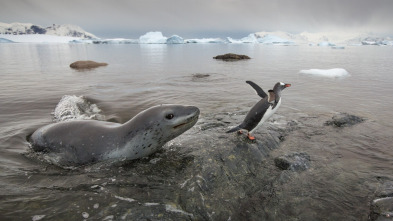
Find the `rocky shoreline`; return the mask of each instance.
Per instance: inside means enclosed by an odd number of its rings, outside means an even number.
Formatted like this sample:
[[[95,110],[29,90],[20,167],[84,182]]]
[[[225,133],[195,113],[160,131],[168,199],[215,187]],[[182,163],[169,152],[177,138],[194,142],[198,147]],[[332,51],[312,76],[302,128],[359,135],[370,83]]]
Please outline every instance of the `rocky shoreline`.
[[[336,191],[334,185],[341,184],[340,188],[355,188],[341,183],[342,179],[353,179],[336,172],[337,161],[342,157],[336,146],[340,141],[335,137],[343,137],[343,133],[351,133],[357,126],[362,127],[366,119],[345,113],[315,115],[299,114],[288,116],[276,115],[255,133],[256,141],[250,141],[243,135],[224,133],[234,122],[241,122],[247,112],[221,113],[203,115],[194,127],[181,136],[171,141],[160,151],[147,158],[133,161],[112,163],[103,162],[75,169],[65,178],[72,180],[77,176],[81,183],[77,184],[64,181],[49,184],[44,188],[69,197],[69,190],[91,200],[77,199],[80,211],[86,210],[92,219],[103,219],[111,215],[113,219],[128,218],[138,220],[279,220],[285,218],[289,220],[302,220],[319,219],[323,217],[338,218],[345,216],[359,220],[383,220],[392,211],[384,205],[391,200],[391,195],[376,194],[367,198],[358,210],[334,213],[331,211],[343,209],[337,198],[348,196],[330,196],[330,191]],[[80,213],[70,210],[69,218],[80,219]],[[91,209],[94,203],[100,203],[100,211]],[[48,167],[44,173],[51,173],[59,169]],[[316,187],[315,179],[319,183],[318,179],[322,181],[321,187]],[[370,212],[366,211],[372,205]],[[324,184],[324,180],[331,183]],[[337,124],[346,126],[338,127]],[[354,119],[360,120],[355,123]]]

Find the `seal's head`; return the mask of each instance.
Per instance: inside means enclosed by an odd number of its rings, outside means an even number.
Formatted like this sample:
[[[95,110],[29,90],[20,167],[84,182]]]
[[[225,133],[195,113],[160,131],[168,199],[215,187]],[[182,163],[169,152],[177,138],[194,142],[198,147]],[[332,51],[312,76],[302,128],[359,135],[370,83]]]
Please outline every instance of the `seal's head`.
[[[162,126],[164,134],[169,133],[167,138],[171,139],[175,138],[195,125],[198,119],[200,112],[198,108],[193,106],[171,105],[160,105],[161,111],[158,116],[160,116],[163,120],[161,121],[163,125]]]
[[[145,110],[137,115],[131,120],[133,125],[137,125],[142,126],[145,131],[148,131],[148,133],[152,139],[156,140],[159,145],[162,145],[183,133],[195,125],[198,119],[200,112],[198,108],[194,106],[172,105],[158,105]]]

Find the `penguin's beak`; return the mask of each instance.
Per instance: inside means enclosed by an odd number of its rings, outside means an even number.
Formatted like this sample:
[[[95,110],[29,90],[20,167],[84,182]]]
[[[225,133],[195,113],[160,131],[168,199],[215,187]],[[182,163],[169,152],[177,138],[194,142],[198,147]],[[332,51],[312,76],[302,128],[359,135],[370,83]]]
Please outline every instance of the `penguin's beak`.
[[[285,84],[285,86],[284,84],[285,88],[290,87],[292,85],[290,84]]]

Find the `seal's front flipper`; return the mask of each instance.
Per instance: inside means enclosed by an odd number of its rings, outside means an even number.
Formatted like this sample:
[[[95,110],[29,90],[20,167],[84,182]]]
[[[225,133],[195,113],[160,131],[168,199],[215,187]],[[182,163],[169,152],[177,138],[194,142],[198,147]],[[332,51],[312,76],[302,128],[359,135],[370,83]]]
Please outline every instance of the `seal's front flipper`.
[[[267,95],[263,90],[263,89],[258,86],[258,85],[251,81],[246,81],[246,83],[247,83],[254,88],[254,89],[261,98],[265,98]]]

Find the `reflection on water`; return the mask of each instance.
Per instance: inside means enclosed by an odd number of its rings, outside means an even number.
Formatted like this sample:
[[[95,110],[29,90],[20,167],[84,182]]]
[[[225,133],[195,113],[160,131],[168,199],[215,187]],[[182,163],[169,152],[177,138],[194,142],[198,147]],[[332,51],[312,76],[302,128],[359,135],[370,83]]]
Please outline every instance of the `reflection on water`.
[[[201,110],[201,120],[208,114],[222,112],[246,112],[259,98],[245,80],[252,80],[268,91],[279,80],[293,85],[282,93],[283,101],[277,115],[299,120],[302,114],[323,118],[334,112],[346,112],[367,118],[366,125],[338,133],[331,128],[327,131],[319,125],[314,125],[309,119],[303,123],[306,129],[308,125],[315,131],[304,131],[285,141],[285,146],[272,153],[272,157],[284,151],[308,151],[312,157],[312,170],[293,177],[293,182],[285,184],[276,193],[281,202],[286,198],[286,203],[269,208],[283,213],[283,217],[295,215],[307,208],[314,208],[307,216],[325,219],[317,214],[330,209],[331,217],[343,218],[346,211],[354,217],[365,220],[368,212],[355,217],[351,211],[361,212],[367,205],[379,180],[391,180],[392,163],[391,138],[393,123],[393,89],[391,85],[393,75],[391,62],[393,55],[391,47],[348,47],[344,50],[332,50],[328,48],[301,46],[285,47],[254,45],[197,44],[175,45],[97,45],[75,44],[0,44],[0,58],[2,65],[0,73],[0,149],[1,193],[4,205],[1,214],[18,214],[27,219],[37,214],[23,213],[23,208],[50,208],[39,212],[47,214],[75,210],[75,219],[81,219],[81,213],[76,206],[61,204],[57,195],[52,195],[50,189],[63,182],[70,182],[69,186],[81,188],[73,192],[61,192],[62,201],[75,200],[72,194],[79,196],[78,206],[88,205],[91,199],[82,197],[85,190],[91,187],[91,180],[111,180],[111,172],[86,173],[52,168],[45,173],[46,164],[22,155],[28,148],[26,137],[39,127],[53,121],[53,110],[64,95],[84,96],[99,107],[108,119],[124,122],[148,107],[165,103],[188,104],[198,106]],[[302,69],[326,69],[343,68],[351,74],[345,78],[327,78],[297,74]],[[77,60],[92,60],[109,63],[109,66],[83,72],[70,69],[68,65]],[[252,59],[247,61],[231,62],[217,61],[211,57],[229,52],[249,55]],[[105,210],[114,206],[107,204],[98,208]],[[328,133],[328,137],[321,136]]]

